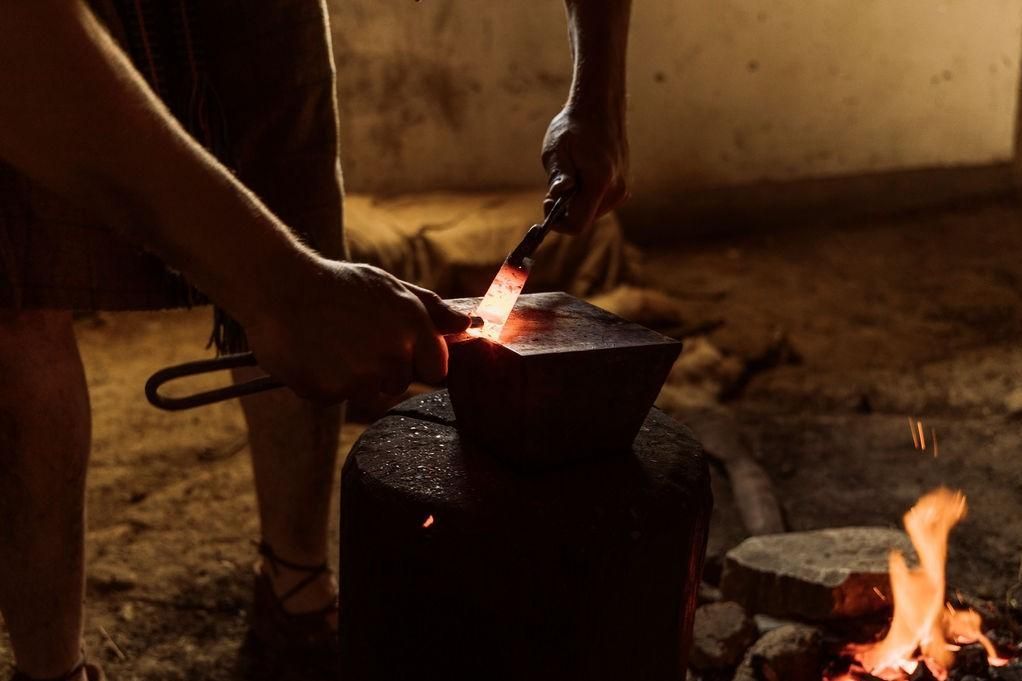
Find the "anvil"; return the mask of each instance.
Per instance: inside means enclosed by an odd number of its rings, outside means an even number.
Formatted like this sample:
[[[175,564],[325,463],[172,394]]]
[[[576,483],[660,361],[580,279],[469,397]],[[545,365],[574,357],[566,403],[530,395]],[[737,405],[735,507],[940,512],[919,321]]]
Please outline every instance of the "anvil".
[[[561,292],[521,295],[498,342],[467,334],[447,337],[450,354],[448,386],[460,436],[468,443],[509,462],[527,468],[544,468],[605,454],[630,452],[631,445],[682,347],[680,342],[622,318]],[[458,310],[472,312],[479,303],[478,297],[447,301]]]

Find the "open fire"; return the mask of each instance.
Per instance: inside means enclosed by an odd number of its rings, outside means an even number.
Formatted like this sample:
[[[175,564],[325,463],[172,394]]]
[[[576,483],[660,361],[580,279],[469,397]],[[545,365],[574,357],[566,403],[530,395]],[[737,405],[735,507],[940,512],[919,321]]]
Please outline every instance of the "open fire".
[[[892,551],[889,561],[893,602],[893,615],[886,637],[875,643],[849,645],[844,652],[854,660],[850,668],[835,675],[825,675],[825,681],[860,681],[864,679],[907,680],[924,664],[932,677],[941,681],[947,679],[957,651],[964,645],[979,643],[985,648],[990,666],[1004,666],[1008,661],[999,657],[993,645],[982,632],[981,616],[973,610],[957,610],[945,600],[945,571],[948,537],[951,528],[966,515],[966,499],[962,493],[940,488],[923,496],[904,516],[904,525],[919,558],[919,566],[910,568],[901,552]]]

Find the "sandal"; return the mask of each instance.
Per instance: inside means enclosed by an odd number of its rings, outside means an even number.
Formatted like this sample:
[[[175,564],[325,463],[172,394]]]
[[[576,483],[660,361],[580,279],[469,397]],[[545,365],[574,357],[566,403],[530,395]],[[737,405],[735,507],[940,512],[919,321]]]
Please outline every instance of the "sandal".
[[[101,668],[83,660],[70,671],[59,677],[48,679],[33,679],[22,672],[16,671],[9,681],[67,681],[77,678],[84,669],[87,681],[106,681],[106,677]]]
[[[295,564],[280,558],[264,540],[258,544],[258,552],[265,559],[274,575],[282,568],[307,573],[297,584],[280,596],[275,593],[271,577],[256,568],[253,611],[251,628],[255,639],[263,646],[275,652],[311,652],[320,651],[330,654],[337,653],[337,631],[329,622],[328,615],[337,612],[338,604],[337,599],[317,610],[298,613],[288,612],[283,606],[288,600],[329,571],[327,563],[316,565]]]

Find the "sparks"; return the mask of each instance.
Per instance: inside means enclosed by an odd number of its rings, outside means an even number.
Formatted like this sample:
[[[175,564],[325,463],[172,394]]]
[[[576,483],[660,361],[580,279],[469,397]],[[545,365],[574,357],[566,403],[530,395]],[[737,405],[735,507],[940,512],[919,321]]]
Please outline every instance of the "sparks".
[[[919,450],[919,441],[917,432],[914,421],[912,417],[908,417],[908,423],[913,442],[914,448]]]
[[[927,447],[926,446],[926,441],[923,426],[921,421],[917,421],[918,435],[919,433],[920,448],[925,451]]]

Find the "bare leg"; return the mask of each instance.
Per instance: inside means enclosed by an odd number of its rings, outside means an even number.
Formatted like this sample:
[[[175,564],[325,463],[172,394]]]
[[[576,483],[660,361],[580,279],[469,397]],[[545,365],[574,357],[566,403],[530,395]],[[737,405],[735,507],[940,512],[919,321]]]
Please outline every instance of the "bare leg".
[[[341,408],[316,406],[283,388],[243,399],[242,404],[248,426],[263,540],[267,542],[280,557],[292,563],[312,565],[326,561],[330,508],[342,416]],[[289,611],[302,612],[320,609],[336,595],[336,583],[330,575],[326,574],[285,602]],[[283,594],[305,577],[306,573],[282,569],[273,577],[276,594]],[[235,380],[245,380],[260,373],[252,369],[235,371]],[[266,564],[262,569],[271,574]]]
[[[37,311],[17,313],[0,310],[0,548],[0,608],[6,620],[19,669],[33,677],[48,678],[69,672],[79,660],[82,630],[84,514],[84,486],[90,439],[90,412],[85,378],[74,335],[70,311]]]

